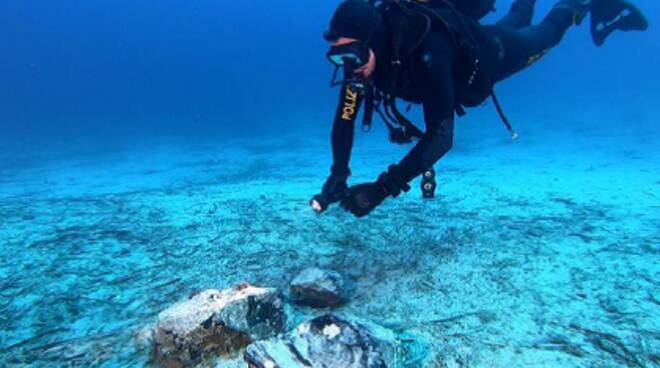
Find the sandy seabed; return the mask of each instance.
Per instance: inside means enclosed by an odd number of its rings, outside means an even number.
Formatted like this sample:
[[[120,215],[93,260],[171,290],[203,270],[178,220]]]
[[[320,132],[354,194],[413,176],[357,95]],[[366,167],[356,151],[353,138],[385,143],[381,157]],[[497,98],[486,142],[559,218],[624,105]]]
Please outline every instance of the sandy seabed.
[[[660,367],[660,159],[658,130],[609,131],[601,126],[529,132],[514,144],[495,133],[479,138],[457,140],[455,150],[437,166],[439,187],[436,200],[422,201],[417,180],[409,194],[387,202],[366,219],[356,220],[336,207],[318,217],[306,204],[321,186],[330,164],[328,137],[282,137],[199,144],[170,142],[120,153],[52,160],[47,163],[3,168],[0,183],[0,364],[4,367],[44,367],[77,366],[137,367],[146,365],[148,354],[133,343],[133,334],[165,308],[198,289],[227,287],[242,281],[285,289],[293,275],[308,265],[341,271],[355,286],[350,303],[336,313],[358,316],[402,332],[417,334],[432,344],[431,367]],[[351,183],[370,181],[406,151],[387,144],[379,133],[358,136]],[[321,312],[290,308],[288,327]],[[239,357],[217,363],[217,367],[241,366]]]

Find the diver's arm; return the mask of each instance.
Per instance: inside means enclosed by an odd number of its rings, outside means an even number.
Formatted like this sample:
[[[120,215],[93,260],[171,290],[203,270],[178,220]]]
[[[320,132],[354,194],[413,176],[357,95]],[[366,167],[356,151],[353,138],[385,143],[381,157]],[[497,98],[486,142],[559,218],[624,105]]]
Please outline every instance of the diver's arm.
[[[333,124],[331,136],[331,140],[333,156],[333,164],[331,170],[331,174],[347,178],[350,174],[349,164],[354,140],[355,122],[358,114],[361,101],[360,95],[352,90],[348,84],[343,84],[342,89]]]
[[[333,203],[340,201],[345,195],[348,188],[347,183],[347,178],[351,175],[349,165],[354,139],[355,123],[358,113],[361,100],[361,96],[352,90],[348,84],[343,84],[340,95],[339,104],[336,112],[331,135],[331,140],[333,156],[333,164],[331,168],[331,173],[323,186],[321,193],[315,196],[310,203],[313,208],[318,212],[323,212]]]
[[[429,169],[452,148],[454,132],[454,114],[455,108],[454,87],[451,57],[446,55],[435,55],[429,64],[424,76],[428,82],[425,90],[423,103],[426,131],[413,149],[395,167],[394,179],[404,186],[416,177]]]
[[[424,106],[427,130],[417,144],[403,159],[399,164],[390,166],[387,172],[382,173],[376,182],[362,184],[350,187],[346,195],[341,201],[341,206],[358,217],[362,217],[368,214],[388,197],[398,197],[403,190],[407,192],[411,187],[407,184],[417,176],[432,167],[435,162],[451,149],[453,138],[453,129],[454,125],[453,116],[453,81],[449,78],[434,88],[434,92],[425,99]]]

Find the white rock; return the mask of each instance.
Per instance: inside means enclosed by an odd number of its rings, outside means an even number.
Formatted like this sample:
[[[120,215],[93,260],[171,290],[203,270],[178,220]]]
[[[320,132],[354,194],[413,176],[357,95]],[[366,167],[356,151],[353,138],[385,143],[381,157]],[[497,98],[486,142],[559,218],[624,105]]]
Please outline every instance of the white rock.
[[[207,290],[194,295],[188,300],[176,304],[159,314],[157,323],[153,333],[153,357],[156,362],[166,367],[183,367],[195,365],[208,357],[230,353],[240,350],[253,341],[272,337],[283,331],[285,323],[283,304],[279,294],[273,289],[260,288],[245,284],[224,290]]]

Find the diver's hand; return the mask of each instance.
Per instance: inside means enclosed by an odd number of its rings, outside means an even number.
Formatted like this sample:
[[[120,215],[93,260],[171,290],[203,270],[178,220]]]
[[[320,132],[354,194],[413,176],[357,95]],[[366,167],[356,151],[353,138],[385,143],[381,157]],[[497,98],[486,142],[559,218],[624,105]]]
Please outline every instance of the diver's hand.
[[[324,212],[330,205],[339,201],[346,196],[348,189],[346,182],[347,176],[332,174],[327,180],[322,189],[321,193],[314,196],[310,202],[310,206],[318,213]]]
[[[407,183],[403,182],[400,178],[401,177],[399,169],[396,165],[391,165],[387,172],[382,173],[376,182],[357,185],[349,188],[345,197],[341,202],[341,207],[358,217],[363,217],[367,215],[383,202],[388,196],[397,197],[404,191],[407,192],[410,188]]]
[[[374,183],[369,183],[353,186],[348,189],[348,194],[341,202],[340,206],[357,217],[364,217],[372,211],[384,201],[389,195],[387,189],[379,182],[372,182]]]

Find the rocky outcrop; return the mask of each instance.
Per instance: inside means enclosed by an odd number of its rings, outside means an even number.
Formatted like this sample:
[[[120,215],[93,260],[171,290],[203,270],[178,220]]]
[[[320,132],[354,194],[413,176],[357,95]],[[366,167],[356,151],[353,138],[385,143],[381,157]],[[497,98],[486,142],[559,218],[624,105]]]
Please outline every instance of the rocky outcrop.
[[[335,272],[322,270],[317,268],[310,268],[301,272],[290,284],[290,291],[292,299],[298,304],[305,305],[317,308],[337,307],[346,302],[347,298],[347,294],[344,281],[341,275]]]
[[[244,358],[250,368],[297,368],[301,367],[318,368],[356,368],[421,367],[426,351],[421,343],[407,338],[405,345],[392,331],[373,325],[368,325],[331,314],[327,314],[302,324],[285,336],[251,344],[246,350]]]
[[[189,300],[176,304],[159,314],[152,338],[152,357],[157,364],[170,368],[187,367],[199,363],[207,357],[232,353],[245,347],[253,341],[270,338],[283,331],[285,326],[285,318],[282,299],[275,290],[255,287],[247,284],[243,284],[227,290],[207,290],[192,296]]]

